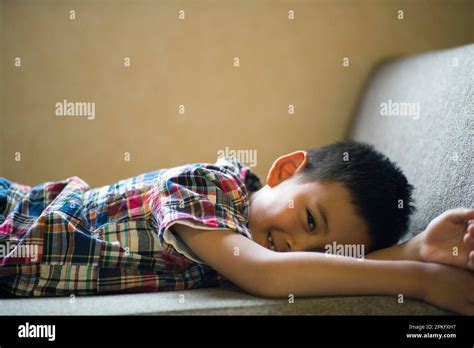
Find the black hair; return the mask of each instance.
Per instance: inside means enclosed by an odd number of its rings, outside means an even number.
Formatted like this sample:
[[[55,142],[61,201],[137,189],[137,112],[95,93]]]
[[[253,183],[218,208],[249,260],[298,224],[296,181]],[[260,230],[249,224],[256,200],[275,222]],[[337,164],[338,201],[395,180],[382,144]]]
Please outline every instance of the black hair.
[[[387,157],[372,146],[366,143],[350,141],[344,141],[308,150],[309,159],[307,164],[300,175],[300,179],[304,182],[321,181],[342,183],[348,190],[357,213],[364,219],[368,226],[370,236],[372,241],[370,249],[376,250],[394,245],[408,230],[410,216],[415,210],[412,200],[413,185],[409,184],[405,176],[399,167]]]

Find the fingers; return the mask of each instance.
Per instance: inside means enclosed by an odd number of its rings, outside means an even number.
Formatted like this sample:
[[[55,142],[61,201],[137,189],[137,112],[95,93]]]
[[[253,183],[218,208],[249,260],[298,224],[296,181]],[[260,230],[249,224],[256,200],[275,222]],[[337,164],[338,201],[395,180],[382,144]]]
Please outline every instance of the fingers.
[[[470,247],[470,248],[474,248],[474,223],[470,223],[467,228],[466,232],[463,238],[464,243]]]
[[[446,211],[445,213],[449,219],[450,219],[455,222],[460,223],[466,223],[470,220],[474,220],[474,208],[457,208]]]
[[[471,251],[468,256],[467,268],[472,271],[474,271],[474,251]]]
[[[470,220],[468,225],[467,230],[463,238],[463,242],[467,245],[470,250],[468,253],[468,256],[467,269],[474,271],[474,221]]]

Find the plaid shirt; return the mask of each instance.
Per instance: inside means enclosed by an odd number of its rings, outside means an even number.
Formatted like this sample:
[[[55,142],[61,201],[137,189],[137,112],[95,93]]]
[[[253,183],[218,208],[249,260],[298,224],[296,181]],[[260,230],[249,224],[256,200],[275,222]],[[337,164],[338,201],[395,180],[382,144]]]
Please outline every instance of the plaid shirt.
[[[203,229],[231,229],[251,239],[252,235],[248,227],[249,191],[258,190],[261,186],[259,179],[251,170],[232,157],[223,157],[214,164],[203,163],[186,165],[143,174],[103,187],[92,189],[79,177],[72,177],[62,181],[44,183],[32,188],[0,178],[0,294],[18,296],[63,296],[72,294],[85,295],[102,293],[163,291],[216,286],[226,280],[213,269],[202,262],[170,228],[175,223],[182,223]]]

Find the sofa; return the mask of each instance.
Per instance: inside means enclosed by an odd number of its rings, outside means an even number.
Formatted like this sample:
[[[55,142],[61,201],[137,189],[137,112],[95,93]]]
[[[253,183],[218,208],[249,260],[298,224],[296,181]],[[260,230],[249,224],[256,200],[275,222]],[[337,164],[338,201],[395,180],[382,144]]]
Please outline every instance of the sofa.
[[[405,240],[422,231],[435,216],[450,208],[462,206],[474,207],[474,75],[474,44],[460,47],[382,62],[374,70],[360,99],[347,135],[349,139],[371,143],[399,164],[415,188],[416,211],[411,222],[410,232],[401,240]],[[349,296],[306,298],[295,298],[294,302],[283,299],[267,299],[251,296],[230,284],[224,287],[173,292],[58,298],[0,299],[0,314],[7,315],[211,315],[449,315],[453,313],[420,301],[406,299],[400,304],[397,296]]]

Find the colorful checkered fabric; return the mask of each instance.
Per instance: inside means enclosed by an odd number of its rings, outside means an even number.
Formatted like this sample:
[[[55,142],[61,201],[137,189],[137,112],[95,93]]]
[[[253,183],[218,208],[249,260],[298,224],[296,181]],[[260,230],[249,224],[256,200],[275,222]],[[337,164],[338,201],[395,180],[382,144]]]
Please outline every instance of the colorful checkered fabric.
[[[33,187],[22,185],[0,177],[0,294],[7,296],[59,296],[125,292],[144,292],[176,290],[220,285],[225,279],[196,256],[170,228],[175,223],[184,223],[198,228],[213,229],[230,229],[252,239],[248,224],[249,193],[262,187],[259,179],[250,169],[232,157],[223,157],[214,164],[198,163],[158,170],[120,181],[112,185],[91,189],[81,178],[73,177],[57,182],[49,182]]]

